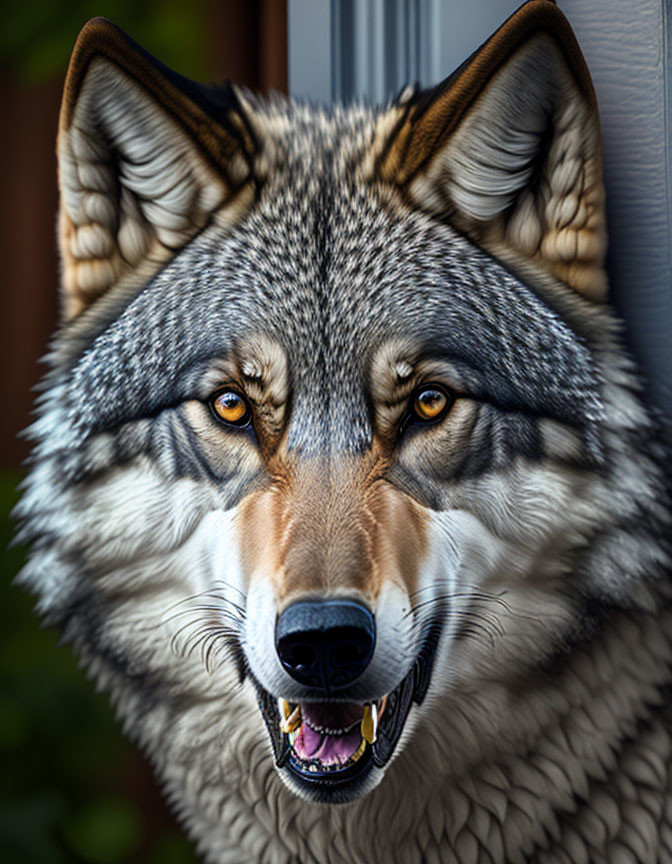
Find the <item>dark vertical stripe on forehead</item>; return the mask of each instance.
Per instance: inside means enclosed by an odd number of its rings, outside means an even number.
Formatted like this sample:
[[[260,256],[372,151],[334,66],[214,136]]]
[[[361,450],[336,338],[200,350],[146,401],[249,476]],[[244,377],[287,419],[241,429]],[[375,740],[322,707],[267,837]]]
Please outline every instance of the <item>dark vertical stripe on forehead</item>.
[[[348,381],[343,373],[327,397],[321,378],[314,389],[302,388],[294,401],[287,442],[289,450],[306,457],[327,457],[338,455],[358,455],[370,449],[372,442],[372,429],[360,383]]]
[[[372,430],[366,407],[366,397],[363,385],[362,358],[353,348],[356,344],[353,331],[342,302],[344,285],[339,284],[343,265],[339,235],[345,226],[338,223],[342,213],[337,206],[334,190],[327,178],[323,177],[316,182],[318,192],[312,199],[308,197],[306,245],[301,254],[312,259],[300,277],[307,294],[301,313],[305,319],[301,341],[286,338],[289,362],[294,384],[292,411],[287,443],[290,450],[305,457],[327,458],[331,455],[360,453],[371,447]]]
[[[328,458],[332,454],[357,454],[369,449],[373,439],[364,385],[363,358],[354,348],[357,343],[347,311],[343,306],[343,293],[349,286],[342,283],[343,262],[341,234],[350,227],[344,223],[342,203],[338,201],[331,178],[326,174],[313,182],[317,191],[308,197],[306,244],[300,253],[312,259],[300,278],[308,293],[302,313],[306,318],[302,343],[295,340],[288,344],[289,362],[295,384],[291,420],[288,433],[288,449],[303,456]]]

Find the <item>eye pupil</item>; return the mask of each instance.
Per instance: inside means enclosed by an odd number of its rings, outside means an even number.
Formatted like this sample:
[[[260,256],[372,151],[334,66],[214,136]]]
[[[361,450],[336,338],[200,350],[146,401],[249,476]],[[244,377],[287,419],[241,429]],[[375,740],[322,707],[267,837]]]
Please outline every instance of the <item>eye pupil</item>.
[[[230,424],[242,426],[247,424],[250,412],[248,404],[242,396],[233,390],[226,390],[216,395],[213,399],[211,404],[215,415],[220,419]]]
[[[236,410],[240,404],[241,401],[237,394],[231,393],[226,393],[220,396],[218,401],[224,410]]]
[[[448,397],[443,391],[434,387],[424,389],[417,393],[414,403],[414,410],[419,419],[426,420],[436,419],[444,410],[448,404]]]

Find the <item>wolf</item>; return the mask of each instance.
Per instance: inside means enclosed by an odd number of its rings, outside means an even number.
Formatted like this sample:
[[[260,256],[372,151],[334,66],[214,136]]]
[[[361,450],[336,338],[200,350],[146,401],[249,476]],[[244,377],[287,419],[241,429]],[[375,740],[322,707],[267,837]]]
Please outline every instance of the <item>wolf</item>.
[[[446,81],[427,91],[408,87],[387,107],[315,107],[275,96],[264,100],[234,86],[202,87],[164,67],[104,18],[88,22],[78,39],[67,75],[58,138],[63,317],[51,349],[32,428],[33,457],[17,513],[21,538],[33,544],[19,581],[38,596],[37,610],[74,648],[150,761],[178,818],[206,862],[443,862],[672,862],[672,798],[669,432],[644,400],[637,370],[622,347],[621,326],[606,302],[605,219],[598,110],[587,67],[566,18],[549,0],[529,0]]]

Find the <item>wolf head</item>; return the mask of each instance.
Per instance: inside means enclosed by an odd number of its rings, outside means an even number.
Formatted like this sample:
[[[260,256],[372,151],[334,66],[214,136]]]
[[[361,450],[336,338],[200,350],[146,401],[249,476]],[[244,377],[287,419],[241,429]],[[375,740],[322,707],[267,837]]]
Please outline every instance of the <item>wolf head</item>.
[[[509,747],[529,733],[533,697],[556,660],[592,633],[604,605],[653,606],[658,589],[664,493],[648,420],[604,297],[604,221],[598,117],[589,75],[568,24],[553,3],[534,0],[520,10],[448,80],[429,92],[406,91],[387,108],[320,109],[281,100],[261,101],[235,88],[203,88],[167,70],[102,18],[89,23],[79,38],[68,73],[59,134],[63,324],[56,336],[34,426],[34,462],[18,514],[34,550],[21,580],[39,595],[39,611],[75,645],[90,672],[109,691],[129,733],[145,747],[178,809],[210,855],[262,832],[263,814],[359,799],[385,801],[386,790],[416,781],[431,785],[486,753]],[[557,709],[551,699],[533,704],[536,725]]]

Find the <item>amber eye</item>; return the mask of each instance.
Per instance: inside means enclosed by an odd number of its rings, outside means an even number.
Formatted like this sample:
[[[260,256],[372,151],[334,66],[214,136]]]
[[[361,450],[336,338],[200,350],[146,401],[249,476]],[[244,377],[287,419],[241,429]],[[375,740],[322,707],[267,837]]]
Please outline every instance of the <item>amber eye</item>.
[[[228,424],[239,427],[246,426],[251,418],[251,410],[249,405],[242,395],[231,389],[227,389],[219,392],[213,396],[210,403],[213,411],[216,417]]]
[[[451,401],[448,395],[439,387],[430,385],[419,389],[415,394],[413,401],[413,411],[416,420],[427,422],[434,421],[440,418],[450,405]]]

